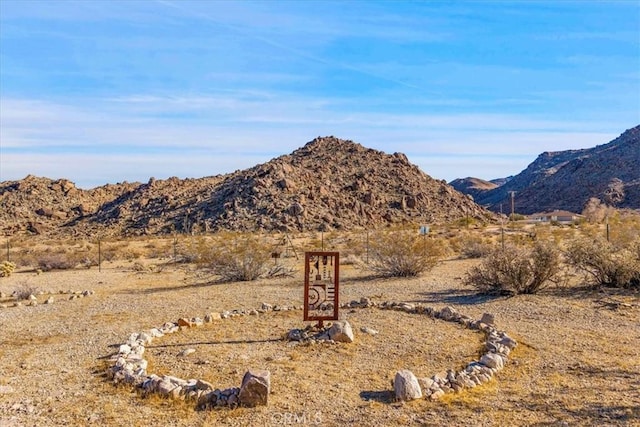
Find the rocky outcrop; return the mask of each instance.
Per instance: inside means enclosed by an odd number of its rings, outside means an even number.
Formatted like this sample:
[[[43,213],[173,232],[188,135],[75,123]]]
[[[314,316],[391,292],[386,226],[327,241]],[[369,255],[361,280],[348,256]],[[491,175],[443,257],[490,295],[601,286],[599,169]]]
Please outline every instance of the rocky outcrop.
[[[139,183],[120,183],[113,185],[107,185],[88,190],[77,188],[74,183],[65,179],[54,180],[30,175],[21,180],[0,182],[0,228],[5,234],[10,235],[23,233],[38,234],[58,234],[75,235],[78,230],[71,226],[75,222],[96,212],[103,204],[113,200],[137,187]]]

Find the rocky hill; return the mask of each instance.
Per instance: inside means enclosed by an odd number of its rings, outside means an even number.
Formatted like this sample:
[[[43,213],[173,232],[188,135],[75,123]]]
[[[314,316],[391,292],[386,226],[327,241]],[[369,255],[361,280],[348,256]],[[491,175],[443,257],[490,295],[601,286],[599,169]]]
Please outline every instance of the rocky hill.
[[[54,180],[30,175],[21,180],[0,182],[0,229],[7,235],[19,234],[25,232],[35,234],[44,234],[55,233],[68,224],[91,215],[96,212],[101,205],[133,190],[141,184],[137,183],[126,183],[111,184],[88,190],[78,189],[73,182],[65,179]],[[67,227],[66,234],[74,234],[77,230]]]
[[[505,212],[510,211],[511,201],[510,192],[515,191],[515,212],[525,214],[558,209],[576,212],[581,212],[589,199],[595,197],[615,207],[640,209],[640,125],[626,131],[617,138],[606,144],[587,149],[543,153],[523,171],[500,186],[486,191],[474,189],[473,192],[465,190],[463,186],[457,186],[462,191],[473,195],[477,203],[498,213],[501,203]]]
[[[50,179],[30,177],[22,181],[0,184],[0,207],[11,206],[13,214],[0,217],[2,227],[9,233],[24,230],[37,233],[55,226],[65,234],[100,235],[138,235],[221,230],[249,230],[280,231],[372,228],[403,223],[435,223],[455,220],[466,216],[488,220],[492,216],[466,196],[455,190],[445,182],[433,179],[409,162],[405,155],[398,153],[391,155],[348,141],[332,137],[315,139],[296,151],[252,168],[227,175],[194,179],[151,180],[145,184],[121,184],[84,191],[63,180],[71,190],[67,191]],[[41,198],[26,197],[22,192],[28,188],[26,180],[37,189],[28,191],[44,194]],[[50,216],[37,213],[41,208],[55,212]]]
[[[461,178],[453,180],[449,183],[453,188],[462,193],[467,194],[471,196],[476,200],[480,196],[488,191],[498,187],[499,185],[492,182],[477,178],[468,177],[466,178]]]

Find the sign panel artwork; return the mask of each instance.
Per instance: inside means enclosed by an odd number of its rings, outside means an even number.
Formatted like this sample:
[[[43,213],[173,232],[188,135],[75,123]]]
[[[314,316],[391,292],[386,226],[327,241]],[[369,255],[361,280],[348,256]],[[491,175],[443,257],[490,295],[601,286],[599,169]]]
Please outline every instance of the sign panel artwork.
[[[321,326],[323,320],[338,320],[339,296],[339,252],[305,252],[304,321],[318,320]]]

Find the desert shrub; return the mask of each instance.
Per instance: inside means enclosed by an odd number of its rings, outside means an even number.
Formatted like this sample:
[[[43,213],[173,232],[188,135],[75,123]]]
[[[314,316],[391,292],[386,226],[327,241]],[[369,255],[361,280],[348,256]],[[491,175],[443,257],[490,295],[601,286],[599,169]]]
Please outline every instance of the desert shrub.
[[[64,253],[43,253],[38,257],[37,262],[37,266],[40,270],[44,271],[57,270],[72,269],[78,264],[76,260]]]
[[[600,237],[575,240],[570,244],[567,250],[567,259],[569,264],[585,275],[587,281],[597,287],[604,286],[626,288],[640,288],[640,238],[631,244],[623,246],[615,245]]]
[[[208,265],[223,281],[250,281],[255,280],[267,273],[271,257],[271,246],[261,238],[251,235],[243,235],[231,233],[222,233],[209,243],[208,250],[203,248],[200,257],[200,263]]]
[[[601,199],[595,198],[590,198],[583,209],[582,214],[588,222],[593,223],[597,223],[602,222],[607,214],[608,209],[606,205],[602,203]]]
[[[467,258],[481,258],[486,256],[490,254],[493,249],[493,246],[483,238],[478,236],[470,236],[467,238],[462,240],[459,251],[462,257]]]
[[[359,265],[363,262],[362,261],[360,257],[353,253],[348,253],[344,256],[341,256],[340,260],[340,264],[343,265]]]
[[[173,250],[173,243],[165,240],[156,240],[146,244],[144,247],[147,252],[147,257],[156,259],[169,257]]]
[[[0,265],[0,277],[9,277],[14,272],[16,268],[16,264],[12,262],[8,261],[3,261]]]
[[[12,294],[17,300],[24,300],[28,299],[32,295],[36,295],[38,291],[38,288],[32,285],[26,283],[22,283],[16,288],[14,290]]]
[[[553,281],[560,271],[560,253],[554,246],[543,243],[537,243],[531,248],[509,245],[504,248],[495,248],[481,264],[471,269],[464,278],[464,283],[477,289],[482,293],[506,295],[525,294],[531,294],[535,293]]]
[[[382,276],[389,277],[403,277],[416,276],[433,268],[442,256],[444,250],[441,241],[431,238],[424,238],[414,232],[404,231],[394,231],[396,232],[378,233],[370,239],[369,263],[366,268]]]

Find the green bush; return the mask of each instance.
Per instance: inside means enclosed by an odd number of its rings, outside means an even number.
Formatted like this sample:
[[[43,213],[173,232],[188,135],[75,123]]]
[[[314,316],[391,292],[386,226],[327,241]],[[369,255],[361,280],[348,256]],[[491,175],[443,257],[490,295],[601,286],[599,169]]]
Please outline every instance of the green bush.
[[[613,244],[600,237],[590,239],[582,239],[572,242],[567,249],[567,260],[574,268],[583,273],[587,282],[596,287],[605,286],[623,288],[640,288],[640,238],[633,243],[622,246]]]
[[[444,249],[440,241],[430,238],[424,238],[414,232],[402,231],[379,233],[370,238],[369,264],[365,267],[379,275],[387,277],[405,277],[416,276],[433,268],[442,256]]]
[[[0,265],[0,277],[9,277],[14,272],[16,268],[16,264],[12,262],[8,261],[3,261]]]
[[[504,295],[527,294],[534,294],[554,280],[560,271],[560,255],[558,250],[549,244],[541,243],[536,243],[532,248],[509,245],[504,248],[495,248],[481,264],[472,268],[466,275],[463,282],[467,285],[474,287],[483,293]]]

